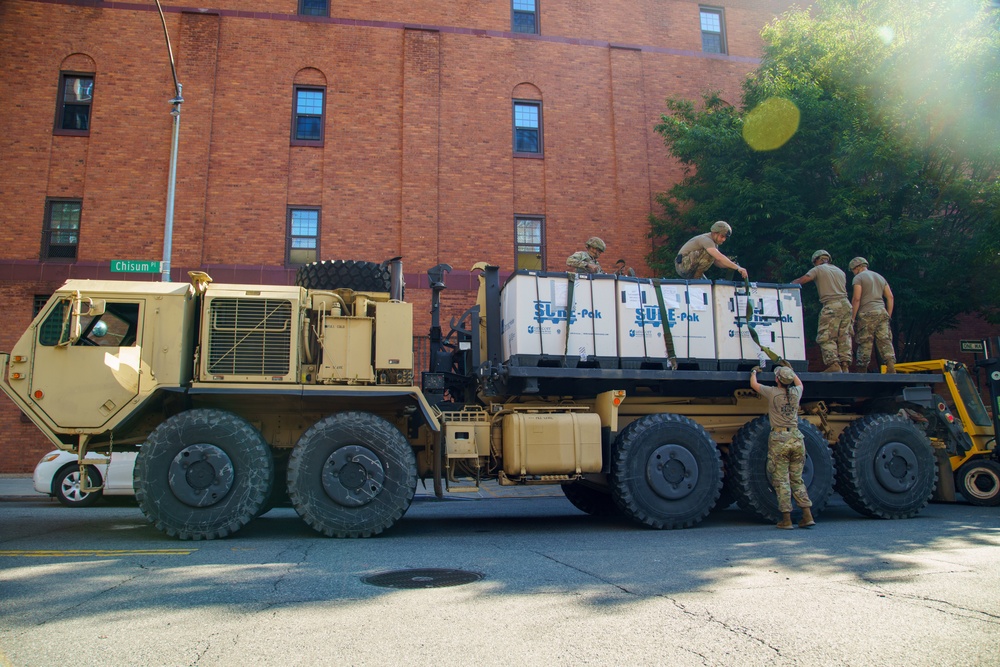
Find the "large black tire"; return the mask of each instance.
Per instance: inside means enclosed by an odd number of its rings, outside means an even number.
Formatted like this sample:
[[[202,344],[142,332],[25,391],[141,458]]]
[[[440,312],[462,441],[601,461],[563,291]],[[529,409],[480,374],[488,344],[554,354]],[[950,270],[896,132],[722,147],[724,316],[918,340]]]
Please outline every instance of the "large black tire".
[[[618,514],[618,509],[612,496],[608,489],[602,489],[580,482],[574,482],[560,485],[567,499],[578,509],[593,516],[605,516]]]
[[[937,484],[938,466],[930,441],[909,419],[896,415],[879,414],[866,416],[852,422],[842,433],[835,448],[839,492],[850,507],[863,515],[875,518],[898,519],[915,516],[930,500]]]
[[[770,429],[770,421],[766,414],[744,424],[734,437],[728,453],[727,468],[733,472],[731,484],[737,502],[741,508],[754,514],[763,521],[776,522],[781,518],[777,498],[766,470]],[[833,490],[834,474],[834,461],[829,445],[818,429],[806,420],[799,419],[798,427],[803,436],[806,453],[803,477],[812,506],[812,512],[815,517],[823,510]]]
[[[612,494],[618,506],[626,516],[644,525],[659,529],[685,528],[695,525],[705,518],[716,504],[722,486],[722,463],[717,446],[702,426],[687,417],[673,414],[655,414],[642,417],[629,424],[617,437],[612,455],[611,474]]]
[[[138,455],[134,470],[134,486],[139,507],[153,525],[168,535],[189,540],[222,538],[233,534],[255,518],[271,492],[274,473],[273,459],[269,447],[258,430],[241,417],[225,411],[213,409],[194,409],[176,415],[163,422],[150,434]]]
[[[980,506],[1000,506],[1000,463],[989,459],[977,458],[964,463],[955,474],[956,488],[970,504]]]
[[[296,277],[296,285],[309,289],[328,290],[344,288],[356,291],[377,292],[389,292],[391,282],[389,270],[373,262],[348,260],[326,260],[305,265],[299,268]]]
[[[99,501],[103,494],[103,490],[92,491],[88,492],[81,489],[81,477],[78,463],[73,463],[60,469],[53,479],[52,487],[53,493],[60,503],[68,507],[90,507]],[[87,466],[88,486],[92,488],[100,487],[102,483],[100,472],[92,466]]]
[[[288,493],[296,512],[315,530],[329,537],[367,537],[376,535],[391,527],[401,518],[412,502],[416,486],[416,462],[412,448],[402,434],[390,423],[378,416],[363,412],[345,412],[326,417],[315,424],[304,433],[293,449],[288,465]]]

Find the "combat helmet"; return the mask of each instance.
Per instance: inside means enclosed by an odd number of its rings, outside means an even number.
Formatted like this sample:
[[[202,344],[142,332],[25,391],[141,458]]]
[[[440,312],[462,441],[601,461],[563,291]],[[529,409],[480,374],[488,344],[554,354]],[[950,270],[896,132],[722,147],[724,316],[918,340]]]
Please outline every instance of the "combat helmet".
[[[792,369],[785,366],[776,367],[775,374],[776,380],[783,385],[790,385],[794,383],[796,375]]]
[[[733,230],[730,225],[726,222],[721,220],[716,222],[711,226],[710,231],[713,233],[719,233],[724,234],[727,238],[731,235]]]
[[[595,236],[589,238],[586,242],[586,247],[592,247],[602,252],[606,252],[606,243],[600,238]]]
[[[860,266],[868,267],[868,261],[863,257],[858,256],[852,259],[849,264],[849,270],[853,271],[856,268]]]
[[[821,249],[814,252],[811,259],[812,263],[815,263],[820,257],[826,256],[832,262],[832,257],[829,252],[823,249]]]

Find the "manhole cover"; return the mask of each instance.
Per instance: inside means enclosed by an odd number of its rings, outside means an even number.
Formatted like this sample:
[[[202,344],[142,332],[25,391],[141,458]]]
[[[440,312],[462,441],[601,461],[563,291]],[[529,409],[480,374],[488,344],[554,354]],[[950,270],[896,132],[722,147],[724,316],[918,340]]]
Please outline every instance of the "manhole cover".
[[[480,573],[451,569],[435,569],[413,569],[393,571],[362,577],[362,581],[368,584],[383,587],[405,589],[431,588],[457,586],[481,580],[484,575]]]

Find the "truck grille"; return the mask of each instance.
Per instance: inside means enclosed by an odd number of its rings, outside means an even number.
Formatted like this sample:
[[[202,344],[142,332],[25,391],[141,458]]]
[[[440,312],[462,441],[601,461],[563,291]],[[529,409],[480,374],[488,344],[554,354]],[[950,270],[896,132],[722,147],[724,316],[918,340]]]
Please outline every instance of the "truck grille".
[[[210,326],[207,365],[208,373],[219,375],[258,375],[265,376],[288,375],[290,368],[291,338],[292,334],[291,304],[288,300],[217,298],[211,301],[209,309]]]

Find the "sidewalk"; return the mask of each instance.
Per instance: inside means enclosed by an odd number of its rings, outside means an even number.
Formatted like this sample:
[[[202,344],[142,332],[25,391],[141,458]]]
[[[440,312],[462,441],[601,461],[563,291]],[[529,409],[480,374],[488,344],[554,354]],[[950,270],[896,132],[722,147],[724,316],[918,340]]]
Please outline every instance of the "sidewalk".
[[[46,499],[45,495],[36,492],[33,487],[33,481],[31,475],[25,474],[0,474],[0,500],[22,500],[26,498]]]

